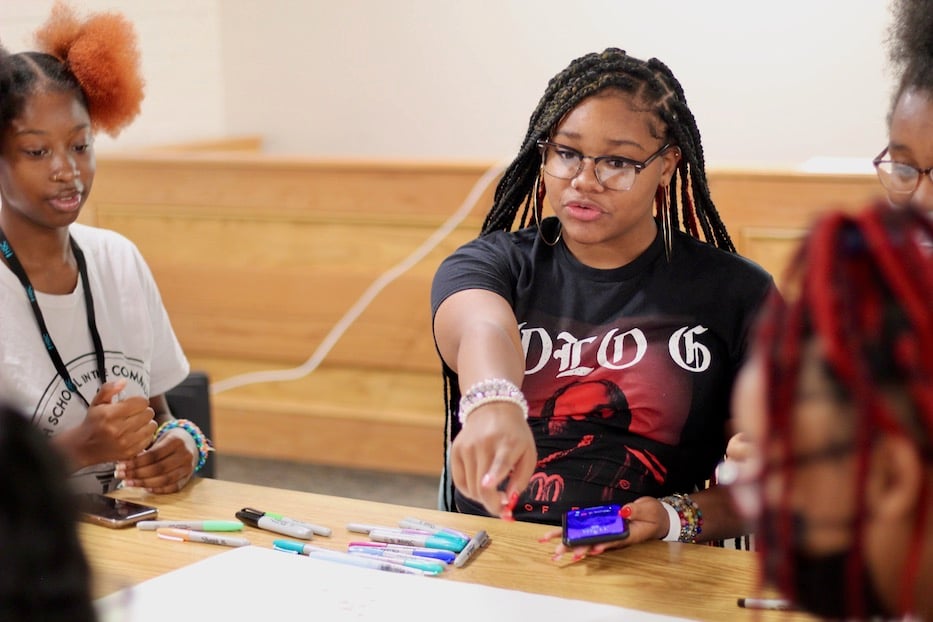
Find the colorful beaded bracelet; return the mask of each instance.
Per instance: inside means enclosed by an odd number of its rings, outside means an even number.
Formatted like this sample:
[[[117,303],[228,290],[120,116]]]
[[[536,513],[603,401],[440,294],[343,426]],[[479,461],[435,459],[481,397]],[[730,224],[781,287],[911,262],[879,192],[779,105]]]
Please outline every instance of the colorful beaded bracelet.
[[[161,424],[155,433],[154,438],[154,442],[171,429],[179,428],[184,430],[192,436],[196,443],[199,455],[198,461],[195,468],[196,473],[204,466],[210,451],[214,451],[212,441],[206,437],[198,426],[188,419],[174,419]]]
[[[699,507],[688,495],[677,493],[663,498],[660,501],[669,505],[676,511],[680,521],[680,530],[678,540],[684,543],[695,543],[697,538],[702,532],[703,519],[701,511]]]
[[[459,418],[461,426],[465,425],[468,416],[477,408],[485,404],[499,401],[510,402],[517,405],[522,411],[524,418],[528,419],[528,405],[520,388],[510,381],[505,379],[494,378],[481,381],[473,385],[462,397],[459,404]]]

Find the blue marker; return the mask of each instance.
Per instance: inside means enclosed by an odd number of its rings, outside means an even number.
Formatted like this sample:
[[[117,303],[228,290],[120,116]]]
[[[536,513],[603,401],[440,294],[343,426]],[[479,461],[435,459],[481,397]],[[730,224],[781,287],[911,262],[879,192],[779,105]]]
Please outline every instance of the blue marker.
[[[453,563],[457,555],[452,551],[432,548],[367,541],[350,541],[349,547],[364,547],[385,549],[393,552],[429,558],[441,561],[447,564]]]

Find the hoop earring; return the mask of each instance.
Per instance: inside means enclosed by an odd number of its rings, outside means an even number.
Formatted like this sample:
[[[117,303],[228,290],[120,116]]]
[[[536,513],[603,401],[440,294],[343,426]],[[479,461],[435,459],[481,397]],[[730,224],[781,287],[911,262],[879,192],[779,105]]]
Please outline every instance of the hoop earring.
[[[672,244],[672,229],[670,209],[670,193],[669,186],[665,185],[659,185],[656,192],[655,202],[657,211],[661,225],[661,233],[663,238],[666,258],[670,263]]]
[[[552,247],[560,241],[563,229],[559,229],[557,236],[553,241],[548,241],[544,236],[541,226],[541,212],[546,194],[546,189],[544,185],[541,181],[541,169],[535,179],[532,194],[532,206],[535,222],[538,229],[538,233],[544,243]]]

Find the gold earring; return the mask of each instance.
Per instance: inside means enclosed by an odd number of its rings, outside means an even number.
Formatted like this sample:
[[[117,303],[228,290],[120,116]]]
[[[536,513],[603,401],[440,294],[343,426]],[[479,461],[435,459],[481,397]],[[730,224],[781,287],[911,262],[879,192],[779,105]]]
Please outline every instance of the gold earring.
[[[532,192],[532,205],[533,213],[538,232],[543,242],[549,246],[555,246],[560,240],[562,233],[562,228],[560,228],[556,237],[553,241],[548,241],[545,237],[541,228],[541,212],[543,209],[543,204],[546,193],[546,189],[541,180],[543,166],[536,177]]]

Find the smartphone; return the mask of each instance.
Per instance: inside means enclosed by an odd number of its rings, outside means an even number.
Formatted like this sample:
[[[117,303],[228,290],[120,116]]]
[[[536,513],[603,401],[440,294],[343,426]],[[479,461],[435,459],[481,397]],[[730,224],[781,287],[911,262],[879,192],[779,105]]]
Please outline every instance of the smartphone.
[[[629,535],[628,525],[626,520],[620,516],[621,505],[611,504],[609,505],[595,506],[570,510],[563,515],[563,543],[568,546],[580,546],[624,539]]]
[[[130,501],[109,497],[105,495],[96,493],[83,493],[78,495],[78,506],[83,520],[112,528],[119,528],[132,525],[141,520],[151,520],[156,518],[159,513],[157,508]]]

